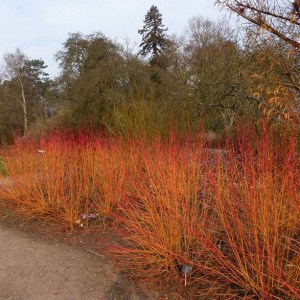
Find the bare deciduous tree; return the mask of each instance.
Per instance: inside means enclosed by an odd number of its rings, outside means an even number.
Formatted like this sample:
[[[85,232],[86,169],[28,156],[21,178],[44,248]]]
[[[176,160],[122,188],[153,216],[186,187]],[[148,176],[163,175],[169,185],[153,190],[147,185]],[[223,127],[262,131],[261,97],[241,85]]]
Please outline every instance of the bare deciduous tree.
[[[247,39],[246,44],[250,45],[250,52],[256,53],[257,66],[264,67],[251,74],[250,78],[258,78],[257,89],[254,94],[260,96],[260,104],[269,117],[275,114],[279,118],[292,119],[299,122],[300,77],[300,67],[298,62],[300,53],[300,0],[216,0],[216,3],[227,8],[239,16],[246,21]]]
[[[186,61],[187,76],[187,80],[190,90],[190,95],[193,100],[193,109],[197,111],[198,115],[204,112],[208,128],[216,130],[223,126],[228,129],[232,127],[237,116],[244,114],[244,111],[252,111],[251,103],[240,96],[240,91],[245,85],[242,81],[242,67],[244,64],[243,50],[239,49],[236,32],[230,27],[227,19],[220,20],[216,22],[210,20],[199,16],[191,19],[185,34],[187,39],[184,50],[183,55]]]
[[[292,0],[217,0],[216,3],[226,7],[252,24],[272,34],[281,40],[295,48],[300,50],[300,41],[299,37],[300,23],[300,0],[290,1]]]
[[[16,89],[14,93],[10,93],[8,96],[16,100],[21,106],[23,111],[24,125],[24,132],[27,132],[28,128],[27,104],[27,99],[25,93],[25,82],[27,70],[27,65],[26,63],[28,60],[27,56],[18,49],[13,53],[8,53],[4,55],[5,67],[5,77],[16,85]]]

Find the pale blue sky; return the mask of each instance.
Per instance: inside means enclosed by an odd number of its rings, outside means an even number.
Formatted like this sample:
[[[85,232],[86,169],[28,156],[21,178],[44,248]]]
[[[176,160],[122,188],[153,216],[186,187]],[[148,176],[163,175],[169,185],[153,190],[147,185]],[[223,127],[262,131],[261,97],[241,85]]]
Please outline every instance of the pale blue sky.
[[[48,72],[53,76],[58,74],[57,64],[54,59],[54,54],[60,49],[62,44],[67,38],[69,32],[80,32],[87,34],[97,31],[101,31],[105,35],[122,43],[127,38],[132,42],[140,43],[140,36],[137,32],[138,29],[142,28],[144,16],[152,5],[157,5],[163,17],[163,22],[169,29],[168,34],[172,33],[181,34],[187,25],[190,18],[199,15],[217,20],[221,15],[220,9],[214,6],[214,0],[125,0],[0,0],[0,35],[1,39],[0,48],[0,57],[2,58],[5,52],[14,52],[18,47],[31,58],[42,58],[49,65]]]

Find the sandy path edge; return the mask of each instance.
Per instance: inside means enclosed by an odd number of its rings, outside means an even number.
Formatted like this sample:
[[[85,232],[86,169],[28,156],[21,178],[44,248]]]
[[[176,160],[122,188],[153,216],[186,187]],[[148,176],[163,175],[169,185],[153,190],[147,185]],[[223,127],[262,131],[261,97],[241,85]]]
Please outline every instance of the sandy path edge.
[[[79,299],[121,300],[150,299],[157,299],[157,297],[149,294],[133,285],[123,278],[121,274],[109,259],[95,255],[77,247],[67,245],[61,242],[44,240],[30,236],[24,232],[10,228],[4,224],[0,223],[0,299],[24,300],[27,299],[35,300],[46,299],[68,299],[72,300]]]

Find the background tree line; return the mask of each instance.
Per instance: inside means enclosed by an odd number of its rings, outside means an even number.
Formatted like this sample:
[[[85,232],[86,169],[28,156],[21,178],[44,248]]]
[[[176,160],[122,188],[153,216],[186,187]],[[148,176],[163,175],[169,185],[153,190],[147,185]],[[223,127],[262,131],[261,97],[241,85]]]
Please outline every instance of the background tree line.
[[[227,19],[214,21],[201,17],[195,17],[190,20],[185,33],[181,36],[168,35],[168,30],[163,24],[162,16],[156,6],[152,6],[145,16],[144,25],[139,31],[142,40],[138,52],[114,41],[99,32],[88,35],[78,33],[71,33],[55,56],[60,68],[60,75],[52,81],[45,71],[46,65],[42,59],[30,59],[18,49],[13,53],[5,54],[0,85],[0,134],[2,139],[9,139],[11,132],[32,133],[59,125],[75,128],[92,125],[114,134],[132,134],[143,133],[149,135],[159,133],[167,135],[171,127],[179,133],[194,133],[201,125],[212,135],[221,137],[224,133],[232,131],[236,122],[250,121],[256,124],[264,116],[274,124],[298,123],[300,84],[299,86],[298,39],[299,5],[297,1],[273,11],[272,1],[266,1],[263,6],[259,1],[224,1],[218,3],[246,20],[248,25],[239,31],[231,27]]]

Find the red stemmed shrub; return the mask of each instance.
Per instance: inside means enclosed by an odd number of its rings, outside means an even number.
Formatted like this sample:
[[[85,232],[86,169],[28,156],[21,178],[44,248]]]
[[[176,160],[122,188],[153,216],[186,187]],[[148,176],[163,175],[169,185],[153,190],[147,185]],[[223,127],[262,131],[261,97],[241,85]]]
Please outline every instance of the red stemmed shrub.
[[[120,187],[124,178],[123,155],[117,142],[112,139],[105,138],[101,136],[91,136],[85,133],[75,134],[69,131],[65,132],[56,131],[35,141],[29,140],[18,144],[9,151],[9,155],[4,155],[7,172],[10,177],[6,188],[2,190],[2,198],[7,199],[16,204],[16,209],[30,216],[47,217],[64,226],[72,229],[77,224],[87,225],[88,217],[82,223],[81,216],[93,213],[103,217],[107,216],[113,206],[118,205]]]
[[[228,141],[226,152],[206,150],[201,142],[191,145],[157,143],[148,149],[142,148],[143,156],[142,165],[137,176],[128,181],[129,188],[120,210],[119,219],[124,223],[119,232],[128,239],[130,246],[117,250],[121,254],[126,255],[133,267],[142,272],[146,278],[184,285],[184,277],[187,276],[187,284],[192,294],[201,297],[228,299],[299,299],[300,277],[300,234],[299,163],[293,138],[288,136],[275,139],[271,132],[263,128],[259,136],[249,130],[238,136],[234,143]],[[184,268],[188,267],[189,273],[185,275]]]
[[[14,204],[16,209],[30,216],[49,218],[69,228],[74,229],[83,214],[97,213],[101,217],[115,218],[114,227],[124,240],[123,244],[112,248],[115,254],[123,255],[123,261],[140,276],[152,281],[175,285],[188,293],[190,298],[225,299],[300,299],[300,166],[294,134],[285,132],[274,134],[263,125],[259,133],[250,128],[238,130],[235,138],[227,141],[224,150],[209,150],[203,138],[179,142],[174,136],[171,140],[161,139],[106,137],[98,134],[62,132],[57,131],[33,141],[25,141],[2,153],[10,180],[1,191],[1,197]],[[88,226],[89,219],[85,218],[80,224]]]

